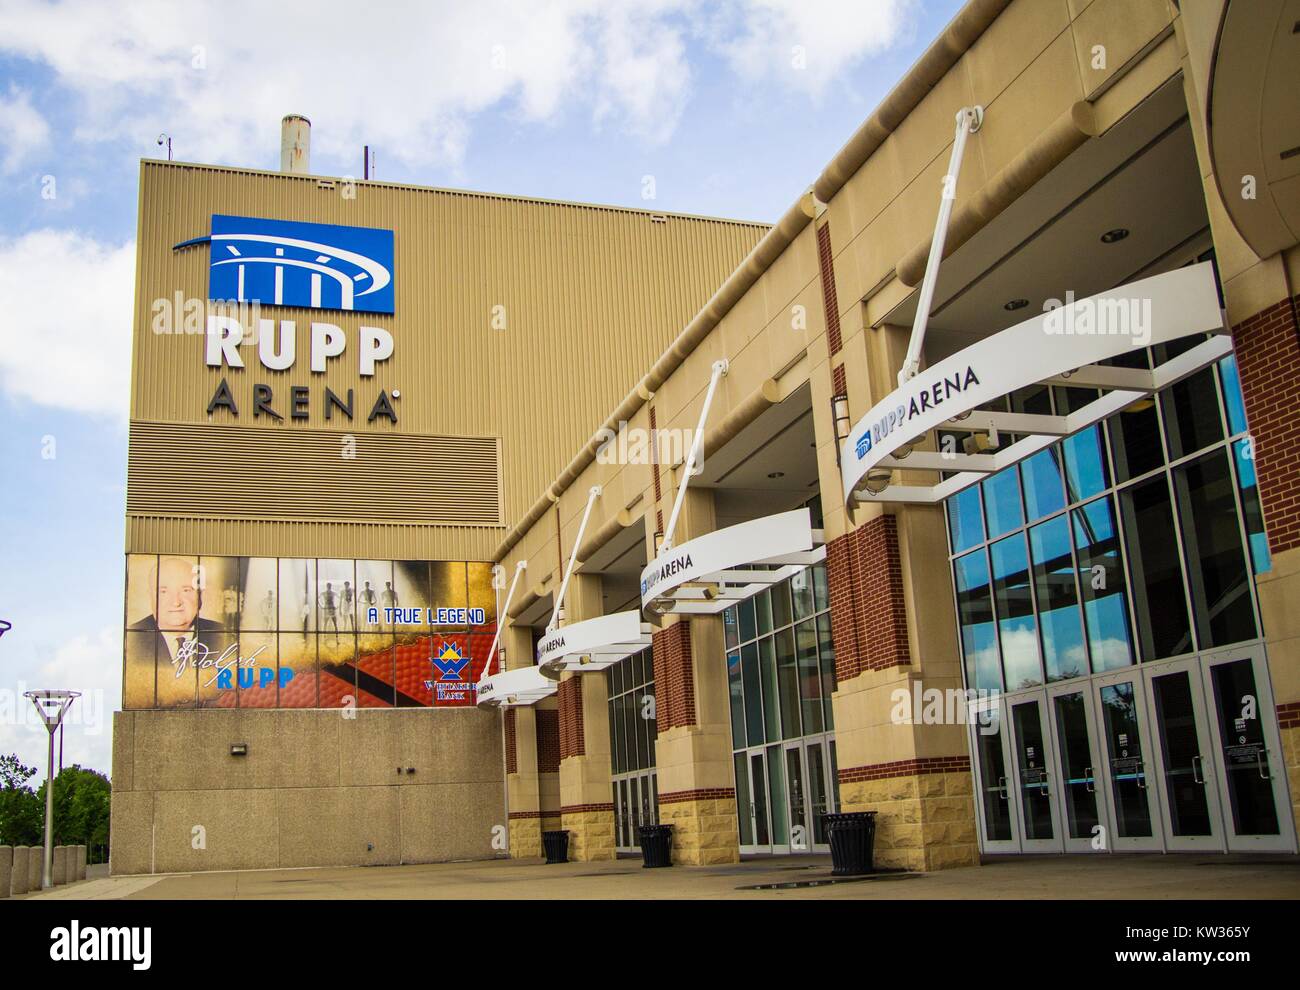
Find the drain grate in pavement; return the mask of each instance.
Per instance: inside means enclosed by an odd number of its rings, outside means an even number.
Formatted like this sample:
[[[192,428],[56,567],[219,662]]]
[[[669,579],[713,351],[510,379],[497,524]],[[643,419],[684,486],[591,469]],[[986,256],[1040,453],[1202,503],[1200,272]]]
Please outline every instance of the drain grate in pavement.
[[[891,872],[854,877],[826,877],[820,879],[740,886],[735,890],[777,890],[809,888],[836,884],[904,880],[919,878],[923,874]]]

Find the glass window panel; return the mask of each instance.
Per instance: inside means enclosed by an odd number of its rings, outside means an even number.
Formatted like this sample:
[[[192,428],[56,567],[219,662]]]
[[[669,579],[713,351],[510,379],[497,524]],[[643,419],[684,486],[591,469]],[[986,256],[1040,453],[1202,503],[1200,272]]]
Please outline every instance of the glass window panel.
[[[764,719],[766,742],[775,742],[781,738],[781,723],[779,709],[779,696],[774,646],[772,637],[766,637],[758,642],[759,661],[763,698]]]
[[[1059,511],[1065,507],[1065,499],[1061,466],[1061,453],[1054,445],[1031,456],[1020,463],[1027,516],[1031,522]]]
[[[1112,446],[1112,453],[1118,482],[1126,481],[1144,474],[1164,464],[1163,451],[1154,399],[1144,397],[1107,420]]]
[[[820,612],[829,608],[829,603],[827,581],[825,565],[820,563],[814,565],[811,569],[814,582],[814,603],[816,611]]]
[[[1248,438],[1233,443],[1233,451],[1246,531],[1254,573],[1259,574],[1271,571],[1271,555],[1264,527],[1255,466],[1252,441]]]
[[[1223,429],[1212,367],[1204,369],[1161,392],[1161,399],[1170,459],[1183,457],[1223,439]]]
[[[727,654],[727,660],[731,715],[733,748],[743,748],[746,744],[743,684],[740,656],[738,652]]]
[[[637,769],[645,769],[651,765],[650,743],[647,728],[647,721],[646,714],[650,709],[647,703],[647,695],[644,689],[639,689],[633,694],[634,704],[634,717],[636,741],[637,763]]]
[[[288,633],[313,633],[316,629],[316,605],[315,598],[316,576],[316,561],[282,557],[279,561],[279,628]]]
[[[1175,469],[1173,479],[1177,496],[1196,625],[1201,650],[1256,637],[1257,631],[1250,587],[1251,577],[1243,548],[1232,478],[1226,452],[1220,449]]]
[[[790,625],[793,620],[793,612],[789,585],[789,581],[783,581],[770,588],[774,628]]]
[[[241,611],[241,630],[273,631],[277,629],[278,610],[276,601],[277,575],[277,560],[273,558],[242,558],[240,566],[243,607]]]
[[[293,632],[280,634],[269,652],[277,654],[281,679],[286,679],[286,683],[280,688],[278,702],[282,708],[306,708],[327,707],[320,703],[318,693],[319,671],[316,637]],[[291,677],[285,673],[286,667],[293,672]],[[244,708],[242,696],[239,704]]]
[[[239,569],[240,557],[201,556],[197,576],[201,594],[201,604],[198,623],[208,628],[235,631],[240,628],[240,615],[244,602]]]
[[[1023,535],[1018,534],[990,546],[995,607],[1007,691],[1042,684],[1035,620],[1030,588],[1028,559]]]
[[[1001,471],[982,482],[983,496],[989,538],[1000,536],[1022,525],[1024,521],[1019,488],[1018,473],[1014,467]]]
[[[1191,652],[1192,642],[1167,478],[1162,474],[1120,492],[1120,513],[1127,547],[1133,601],[1142,660],[1150,660]]]
[[[609,691],[611,696],[619,694],[625,690],[623,682],[623,678],[624,672],[627,668],[629,661],[626,657],[625,659],[609,666]]]
[[[647,758],[647,766],[653,768],[657,763],[656,749],[657,733],[657,717],[647,715],[643,720],[648,745]],[[654,696],[653,682],[646,689],[646,694],[652,697]]]
[[[623,723],[624,729],[627,765],[629,771],[639,769],[640,765],[637,750],[637,735],[636,726],[638,715],[636,707],[634,694],[629,693],[622,696]]]
[[[1064,516],[1059,516],[1029,530],[1040,637],[1047,680],[1052,681],[1082,676],[1090,672],[1084,644],[1082,619],[1079,608],[1069,526]]]
[[[741,648],[741,660],[744,689],[746,732],[748,746],[761,745],[764,741],[762,698],[759,682],[758,653],[757,645],[751,643]]]
[[[124,637],[124,672],[122,709],[128,710],[155,708],[155,649],[160,636],[155,630],[128,630]],[[170,676],[170,670],[165,670],[163,675]]]
[[[1040,415],[1050,415],[1052,411],[1049,387],[1037,384],[1018,389],[1010,395],[1012,412]]]
[[[959,620],[968,687],[980,690],[999,690],[1002,684],[998,656],[987,558],[984,551],[980,550],[957,559],[954,565]]]
[[[358,625],[360,631],[372,631],[391,628],[384,621],[382,609],[386,604],[393,604],[382,599],[385,591],[391,592],[392,574],[392,565],[391,561],[359,560],[356,563],[356,575],[358,590]],[[284,569],[286,561],[281,560],[281,583],[282,595],[285,585]],[[378,609],[375,620],[371,621],[369,613],[370,608]],[[285,604],[282,600],[281,607],[282,617],[285,612]]]
[[[726,648],[731,649],[738,645],[739,642],[737,624],[737,611],[735,605],[724,610],[723,615],[724,628]]]
[[[1221,360],[1218,365],[1223,392],[1224,405],[1230,434],[1234,435],[1246,432],[1247,424],[1243,397],[1235,355],[1229,355]]]
[[[1111,501],[1108,496],[1083,506],[1071,513],[1080,577],[1080,583],[1092,670],[1097,673],[1133,664],[1133,649],[1129,621],[1124,573]]]
[[[754,841],[749,792],[748,767],[745,753],[739,752],[734,754],[735,791],[737,804],[740,844],[744,846],[752,845]]]
[[[1053,390],[1057,415],[1064,415],[1077,410],[1098,398],[1099,394],[1098,389],[1057,386]]]
[[[980,501],[981,485],[972,485],[946,500],[950,533],[951,550],[955,554],[960,553],[984,541],[984,527]]]
[[[772,619],[770,594],[767,589],[755,596],[754,600],[756,610],[757,634],[762,635],[772,632]]]
[[[802,734],[800,727],[800,721],[798,676],[794,634],[792,629],[787,629],[775,634],[776,653],[782,734],[782,738],[787,739],[795,738]]]
[[[789,840],[789,811],[786,799],[786,789],[784,773],[784,762],[779,746],[771,746],[766,749],[766,759],[769,782],[769,793],[772,827],[772,843],[777,844],[786,844]]]
[[[751,598],[738,604],[739,622],[739,639],[742,644],[748,642],[756,638],[756,625],[754,603]]]
[[[795,628],[803,733],[810,734],[823,731],[820,674],[817,655],[817,636],[815,620],[810,619],[799,623]]]
[[[1109,476],[1100,427],[1095,425],[1064,440],[1061,446],[1064,457],[1068,501],[1072,503],[1084,500],[1098,494],[1109,485]]]
[[[814,602],[810,570],[806,569],[793,575],[790,579],[789,583],[794,602],[795,619],[802,619],[814,614]]]
[[[322,559],[317,561],[315,601],[320,633],[337,636],[341,633],[349,635],[356,633],[356,620],[355,564],[353,560],[336,560]]]
[[[835,655],[829,615],[822,615],[817,618],[818,632],[819,660],[821,676],[821,691],[823,703],[823,717],[826,730],[830,731],[834,729],[832,695],[836,686],[835,669]]]
[[[615,774],[623,772],[620,756],[620,741],[617,720],[615,716],[616,709],[614,700],[612,696],[607,705],[611,751],[611,771]]]

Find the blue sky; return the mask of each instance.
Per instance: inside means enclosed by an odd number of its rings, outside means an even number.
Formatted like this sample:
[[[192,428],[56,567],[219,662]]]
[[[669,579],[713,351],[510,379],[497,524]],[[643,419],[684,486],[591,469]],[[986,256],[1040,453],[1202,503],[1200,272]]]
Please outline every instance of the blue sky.
[[[958,0],[656,0],[444,3],[296,4],[0,0],[0,486],[0,617],[14,626],[0,638],[0,753],[14,751],[44,772],[45,735],[20,690],[61,686],[85,691],[65,740],[65,762],[110,769],[111,714],[120,704],[126,422],[139,158],[166,156],[155,139],[169,132],[175,159],[277,169],[280,116],[292,110],[313,119],[312,172],[360,175],[363,143],[375,148],[377,179],[767,221],[782,214],[961,6]],[[646,175],[654,177],[654,200],[643,199]]]

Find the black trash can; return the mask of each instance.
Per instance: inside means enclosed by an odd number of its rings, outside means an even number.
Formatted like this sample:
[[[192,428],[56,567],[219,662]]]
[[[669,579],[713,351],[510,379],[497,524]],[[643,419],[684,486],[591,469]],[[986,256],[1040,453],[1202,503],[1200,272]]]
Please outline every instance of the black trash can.
[[[639,829],[639,840],[643,855],[643,868],[655,868],[668,867],[672,865],[671,857],[672,825],[641,825]]]
[[[873,865],[873,853],[876,811],[847,813],[826,813],[822,816],[832,855],[832,876],[851,876],[871,873]]]
[[[569,838],[568,830],[556,830],[542,832],[542,840],[547,864],[568,863],[567,854]]]

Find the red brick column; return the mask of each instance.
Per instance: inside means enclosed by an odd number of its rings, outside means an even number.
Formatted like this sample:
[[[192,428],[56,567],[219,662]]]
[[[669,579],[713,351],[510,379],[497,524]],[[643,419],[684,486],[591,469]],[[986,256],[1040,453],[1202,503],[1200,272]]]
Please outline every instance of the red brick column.
[[[1265,527],[1271,552],[1275,555],[1300,545],[1300,328],[1297,321],[1297,299],[1284,299],[1233,327],[1233,338],[1253,449]]]
[[[682,620],[654,633],[652,645],[655,682],[656,719],[658,732],[662,734],[672,727],[697,725],[695,706],[691,643],[690,622]]]
[[[828,544],[826,561],[832,632],[835,647],[837,681],[842,682],[857,676],[865,670],[880,670],[910,664],[905,600],[896,519],[892,516],[879,516]]]
[[[585,745],[583,719],[582,682],[580,675],[569,675],[559,683],[557,694],[559,705],[558,731],[559,739],[559,756],[561,760],[573,756],[585,755]]]

